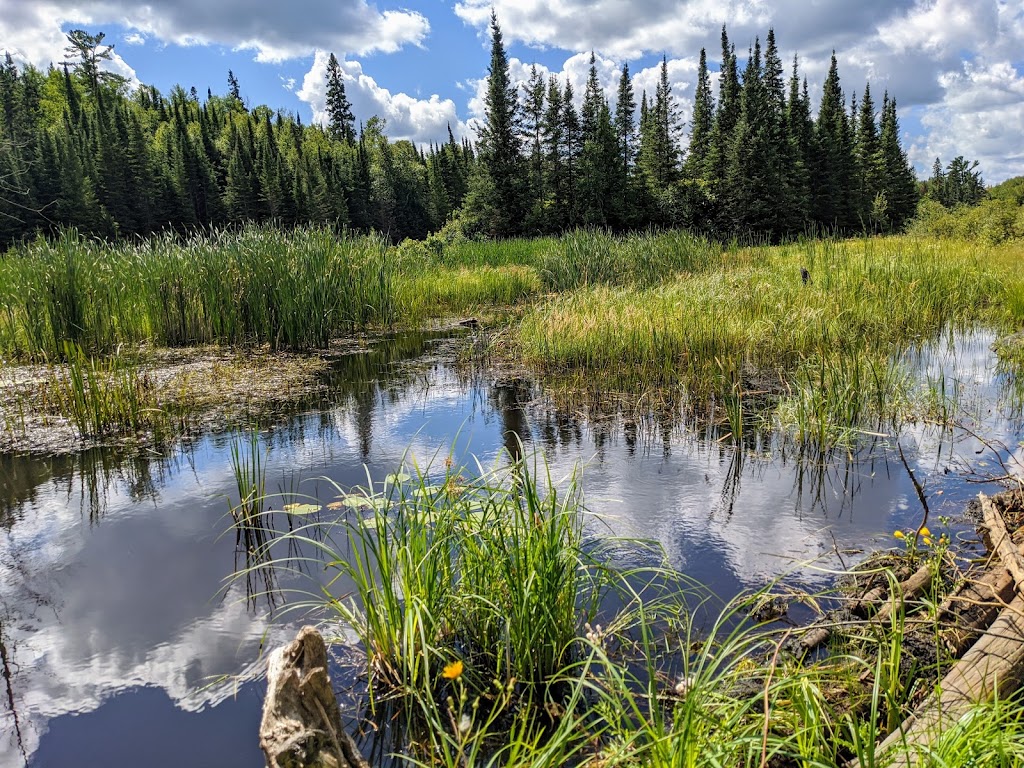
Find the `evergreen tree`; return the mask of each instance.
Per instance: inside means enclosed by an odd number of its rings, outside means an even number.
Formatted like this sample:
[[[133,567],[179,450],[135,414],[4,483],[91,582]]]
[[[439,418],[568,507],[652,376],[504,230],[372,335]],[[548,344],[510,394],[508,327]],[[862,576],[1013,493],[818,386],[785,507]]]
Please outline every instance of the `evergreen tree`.
[[[616,192],[611,210],[617,213],[616,227],[630,227],[637,217],[636,204],[632,190],[632,177],[635,147],[635,118],[636,104],[628,66],[624,62],[618,85],[616,106],[613,125],[616,137],[618,152],[617,160],[619,180],[614,188]]]
[[[814,157],[812,167],[813,215],[818,224],[828,229],[845,229],[857,223],[850,215],[849,197],[851,189],[849,129],[839,77],[837,59],[833,51],[829,71],[823,87],[823,92],[815,129]]]
[[[707,163],[706,176],[713,194],[717,195],[719,186],[725,178],[726,167],[735,128],[740,116],[740,88],[737,61],[734,48],[730,43],[724,24],[721,37],[722,60],[719,78],[719,96]]]
[[[476,221],[490,235],[502,237],[516,235],[521,231],[526,211],[526,182],[519,140],[519,119],[516,89],[510,79],[507,56],[497,18],[492,11],[491,20],[492,44],[488,83],[485,99],[485,116],[478,143],[479,161],[479,172],[474,178],[467,201],[471,210],[470,219]]]
[[[228,72],[229,98],[239,105],[242,105],[242,100],[240,92],[240,85],[237,78],[230,68]]]
[[[854,141],[854,190],[860,218],[873,229],[888,228],[888,201],[882,185],[882,175],[880,145],[875,115],[875,107],[868,82],[858,108]]]
[[[886,210],[891,228],[901,229],[916,213],[918,194],[915,174],[899,141],[899,125],[896,102],[886,93],[884,98],[879,140],[879,169],[882,179],[881,187],[886,199],[887,206]]]
[[[786,127],[786,139],[789,146],[788,155],[790,163],[787,169],[786,176],[794,222],[801,228],[805,227],[811,216],[811,184],[810,166],[812,161],[813,129],[806,79],[802,91],[798,70],[798,58],[794,55],[785,115]]]
[[[688,175],[694,180],[704,178],[706,164],[711,148],[711,136],[714,119],[714,102],[711,91],[709,74],[707,65],[706,50],[702,48],[700,54],[689,145],[686,167]]]
[[[543,230],[543,203],[545,198],[542,139],[545,109],[545,81],[534,64],[531,68],[530,78],[525,86],[525,100],[523,112],[523,135],[528,147],[528,167],[530,199],[530,211],[528,229],[532,231]]]
[[[567,226],[568,218],[567,214],[566,147],[563,114],[563,95],[556,76],[551,76],[548,81],[547,102],[542,125],[542,138],[544,189],[545,195],[541,205],[544,214],[542,226],[549,231],[556,232]]]
[[[339,63],[334,53],[331,53],[328,60],[327,73],[326,108],[329,134],[335,139],[344,141],[349,144],[353,144],[355,139],[354,124],[354,117],[350,103],[346,96],[345,87]]]
[[[127,82],[126,78],[118,74],[100,69],[101,63],[112,61],[114,45],[103,45],[105,33],[90,34],[80,29],[74,29],[67,33],[68,45],[65,50],[65,58],[69,61],[76,61],[73,68],[89,89],[92,96],[98,100],[101,98],[101,85],[109,86],[116,91],[121,89]]]

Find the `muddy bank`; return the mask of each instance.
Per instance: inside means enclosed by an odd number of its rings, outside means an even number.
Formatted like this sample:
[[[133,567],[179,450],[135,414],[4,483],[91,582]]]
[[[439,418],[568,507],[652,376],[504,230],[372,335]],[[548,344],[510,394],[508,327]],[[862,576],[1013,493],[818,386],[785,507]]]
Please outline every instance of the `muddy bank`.
[[[330,365],[330,355],[354,354],[366,343],[357,341],[337,345],[328,355],[302,355],[271,351],[267,348],[236,350],[213,347],[181,349],[142,349],[133,354],[133,363],[148,395],[174,426],[173,437],[185,436],[213,428],[221,428],[270,415],[284,407],[313,398],[327,389],[322,377]],[[134,434],[84,438],[69,417],[62,412],[54,389],[57,381],[68,374],[64,365],[20,365],[6,365],[0,377],[0,452],[66,453],[97,446],[123,446],[152,447],[162,440],[150,430]]]

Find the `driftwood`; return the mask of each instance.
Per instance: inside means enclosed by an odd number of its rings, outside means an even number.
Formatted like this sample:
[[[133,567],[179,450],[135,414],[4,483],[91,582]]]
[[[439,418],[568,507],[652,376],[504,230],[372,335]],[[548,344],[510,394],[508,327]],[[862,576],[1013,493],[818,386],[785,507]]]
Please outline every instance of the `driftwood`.
[[[885,587],[877,587],[866,593],[851,606],[850,611],[863,616],[873,614],[871,620],[878,623],[887,621],[896,607],[920,594],[931,582],[933,573],[930,565],[926,563],[908,578],[897,585],[892,598],[879,607],[879,603],[884,599],[886,592]],[[831,638],[834,629],[845,622],[827,621],[809,628],[796,643],[796,651],[801,654],[809,653],[827,642]]]
[[[339,706],[329,680],[326,647],[322,637],[314,627],[306,626],[301,629],[293,642],[272,652],[268,658],[267,689],[260,729],[260,746],[265,754],[268,768],[363,768],[367,765],[350,736],[342,726]]]
[[[882,755],[894,747],[901,747],[892,754],[891,765],[900,767],[913,766],[927,762],[927,746],[938,734],[952,726],[974,706],[1011,694],[1024,682],[1024,555],[1013,542],[1002,519],[989,498],[982,494],[980,500],[991,549],[999,558],[1001,567],[993,570],[995,574],[975,583],[978,596],[987,598],[986,615],[992,612],[990,606],[1003,605],[995,619],[982,636],[957,662],[936,688],[937,692],[924,701],[898,728],[879,744],[876,755]],[[1003,599],[1014,594],[1013,600],[1007,605]]]

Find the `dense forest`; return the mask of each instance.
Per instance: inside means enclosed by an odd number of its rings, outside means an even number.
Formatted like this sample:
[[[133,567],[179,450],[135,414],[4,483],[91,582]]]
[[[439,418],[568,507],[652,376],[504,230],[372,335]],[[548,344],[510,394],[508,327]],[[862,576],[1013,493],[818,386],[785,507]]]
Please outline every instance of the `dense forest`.
[[[512,82],[500,27],[494,18],[485,118],[475,145],[449,134],[446,142],[426,147],[387,139],[385,122],[374,116],[357,125],[333,54],[327,72],[327,125],[303,125],[300,118],[263,106],[246,108],[237,78],[230,72],[225,96],[176,87],[167,95],[145,85],[130,92],[125,81],[102,67],[112,54],[101,33],[69,32],[67,61],[44,72],[30,65],[19,67],[8,54],[0,72],[0,245],[68,225],[105,238],[267,220],[290,226],[316,221],[359,231],[379,230],[395,240],[421,238],[455,218],[465,234],[498,237],[552,233],[587,225],[623,230],[680,225],[720,236],[747,235],[777,239],[812,230],[883,231],[901,228],[915,213],[919,189],[901,144],[895,99],[886,93],[878,106],[868,84],[859,98],[844,96],[834,53],[816,116],[795,56],[787,82],[773,31],[748,49],[744,67],[723,26],[718,89],[712,89],[706,52],[702,50],[690,124],[682,126],[664,59],[655,93],[641,93],[638,107],[627,63],[612,101],[600,86],[593,57],[580,107],[570,84],[534,71],[522,89]]]

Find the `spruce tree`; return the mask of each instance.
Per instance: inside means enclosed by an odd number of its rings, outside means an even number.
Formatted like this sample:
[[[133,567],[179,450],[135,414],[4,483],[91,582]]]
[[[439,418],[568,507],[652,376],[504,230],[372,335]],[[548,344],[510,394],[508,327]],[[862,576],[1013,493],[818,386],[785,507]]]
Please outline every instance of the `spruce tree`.
[[[474,216],[489,234],[500,237],[512,236],[520,233],[526,211],[526,184],[520,142],[518,103],[516,89],[510,78],[507,55],[504,47],[502,34],[496,16],[492,10],[491,21],[491,58],[485,102],[485,113],[478,144],[480,173],[475,178],[467,204],[471,206]]]
[[[333,138],[353,144],[355,139],[354,124],[354,115],[349,101],[347,97],[339,63],[334,53],[331,53],[328,60],[327,73],[326,108],[328,120],[328,131]]]
[[[899,124],[896,101],[886,93],[884,98],[879,140],[880,170],[883,180],[882,185],[886,198],[890,224],[895,229],[901,229],[916,213],[918,194],[915,174],[899,141]]]
[[[711,136],[714,118],[714,101],[712,95],[706,55],[706,51],[703,47],[700,53],[690,138],[686,167],[689,177],[694,180],[703,179],[705,172],[705,168],[711,147]]]
[[[632,227],[637,217],[637,202],[633,193],[632,177],[636,139],[634,122],[636,105],[628,64],[624,62],[618,85],[616,106],[613,124],[617,146],[618,181],[614,186],[615,193],[612,208],[616,216],[615,225],[621,228]]]
[[[530,78],[525,86],[525,100],[523,112],[523,137],[529,148],[528,156],[530,209],[528,229],[535,231],[543,229],[543,203],[545,196],[543,166],[542,135],[545,107],[545,83],[535,64],[531,68]]]
[[[635,118],[636,104],[628,64],[624,62],[618,85],[614,124],[618,143],[620,168],[623,174],[623,184],[625,185],[632,167],[635,141]]]

